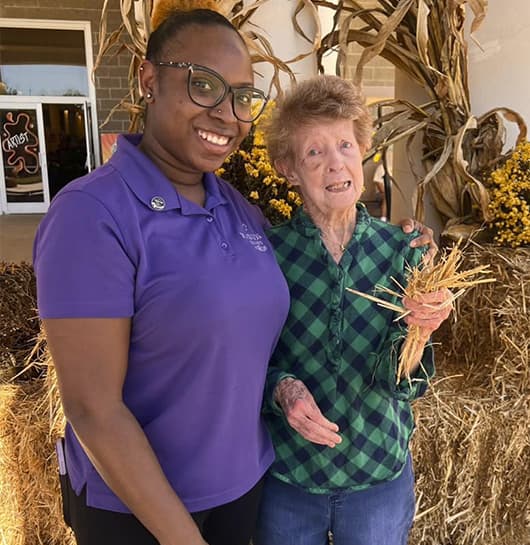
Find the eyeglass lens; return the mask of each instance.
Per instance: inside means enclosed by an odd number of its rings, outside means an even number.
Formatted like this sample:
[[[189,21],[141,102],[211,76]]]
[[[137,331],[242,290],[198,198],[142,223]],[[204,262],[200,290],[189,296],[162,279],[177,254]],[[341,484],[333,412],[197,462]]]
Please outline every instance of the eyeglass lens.
[[[189,73],[189,90],[190,98],[199,105],[205,107],[213,107],[220,103],[224,98],[228,90],[228,86],[222,79],[211,73],[195,67]],[[265,105],[265,98],[251,88],[241,87],[243,88],[232,88],[233,95],[232,102],[234,114],[239,120],[250,122],[256,119],[261,113]]]

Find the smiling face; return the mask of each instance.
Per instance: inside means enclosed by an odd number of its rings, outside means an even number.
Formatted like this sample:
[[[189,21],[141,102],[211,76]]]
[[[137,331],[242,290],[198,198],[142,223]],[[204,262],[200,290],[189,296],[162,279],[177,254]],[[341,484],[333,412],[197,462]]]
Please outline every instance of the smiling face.
[[[232,111],[232,94],[228,93],[224,101],[214,108],[204,108],[193,103],[189,98],[187,89],[188,69],[157,66],[146,60],[140,73],[141,84],[145,97],[149,92],[152,98],[146,98],[148,108],[141,148],[171,180],[180,184],[195,184],[201,181],[204,172],[210,172],[220,167],[227,156],[238,147],[251,128],[251,123],[238,122]],[[156,60],[163,61],[190,62],[210,68],[222,76],[229,85],[239,87],[253,85],[253,74],[248,51],[239,36],[230,28],[214,25],[207,26],[194,24],[183,29],[167,45],[163,58]]]
[[[360,149],[354,133],[353,121],[346,119],[324,120],[300,127],[291,136],[293,156],[281,164],[276,165],[279,171],[285,175],[291,184],[298,186],[303,196],[305,206],[326,217],[350,210],[360,198],[364,182],[362,164],[362,157],[365,150]]]

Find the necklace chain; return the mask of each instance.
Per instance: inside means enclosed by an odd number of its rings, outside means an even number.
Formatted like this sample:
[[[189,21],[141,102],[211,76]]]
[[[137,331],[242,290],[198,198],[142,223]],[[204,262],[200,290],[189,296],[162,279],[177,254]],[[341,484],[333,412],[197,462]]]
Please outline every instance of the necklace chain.
[[[321,232],[321,237],[329,241],[327,242],[332,242],[336,244],[338,244],[339,250],[343,253],[345,252],[347,248],[343,242],[337,242],[331,239],[330,240],[329,234],[322,231]]]

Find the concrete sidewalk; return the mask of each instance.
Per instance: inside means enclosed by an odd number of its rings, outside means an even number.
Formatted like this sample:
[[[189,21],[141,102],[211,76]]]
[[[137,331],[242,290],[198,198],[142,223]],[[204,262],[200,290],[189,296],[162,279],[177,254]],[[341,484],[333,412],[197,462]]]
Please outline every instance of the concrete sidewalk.
[[[0,261],[13,262],[17,262],[26,261],[31,263],[32,257],[32,245],[36,229],[43,216],[42,214],[11,214],[7,215],[0,215]]]

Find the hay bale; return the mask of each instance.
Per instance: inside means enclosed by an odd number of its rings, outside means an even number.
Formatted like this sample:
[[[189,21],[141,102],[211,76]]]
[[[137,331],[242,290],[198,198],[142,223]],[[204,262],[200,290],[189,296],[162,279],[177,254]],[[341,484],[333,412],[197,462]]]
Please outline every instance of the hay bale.
[[[467,248],[464,268],[490,264],[498,281],[494,284],[483,284],[475,287],[457,301],[456,320],[447,323],[435,340],[443,343],[436,346],[438,376],[427,396],[414,404],[418,428],[412,444],[417,480],[418,512],[409,545],[530,545],[530,274],[530,249],[506,250],[491,246],[482,249]],[[72,537],[63,524],[53,444],[64,425],[54,376],[51,371],[46,377],[24,383],[0,385],[0,541],[4,545],[72,545]],[[38,367],[47,363],[41,344],[37,344],[34,355]]]
[[[530,535],[530,249],[511,250],[490,246],[483,248],[467,248],[465,267],[490,264],[497,283],[478,285],[457,301],[455,319],[444,326],[435,340],[442,343],[436,346],[438,377],[429,393],[414,405],[418,428],[412,443],[417,481],[418,511],[410,543],[416,545],[530,545]]]
[[[520,399],[519,403],[501,402],[495,397],[485,397],[482,390],[456,393],[449,380],[436,386],[434,391],[415,407],[418,425],[418,431],[413,440],[413,453],[417,478],[418,511],[411,543],[434,545],[469,545],[473,544],[494,545],[518,545],[530,543],[530,401],[528,397]]]
[[[62,433],[64,425],[58,394],[52,371],[48,378],[8,384],[0,384],[0,498],[0,544],[5,545],[73,545],[74,541],[62,518],[57,463],[54,451],[55,438]]]
[[[0,262],[0,382],[8,380],[21,371],[23,363],[35,344],[35,339],[39,332],[39,324],[36,306],[36,285],[32,267],[26,263],[10,263]],[[32,372],[38,374],[39,370],[35,367]]]
[[[440,371],[446,375],[463,373],[466,385],[485,389],[503,398],[517,397],[530,394],[530,248],[510,249],[490,245],[483,247],[467,247],[463,267],[472,267],[481,264],[490,264],[492,276],[496,276],[497,282],[475,287],[457,301],[453,320],[446,322],[436,339],[441,343],[438,355]]]

